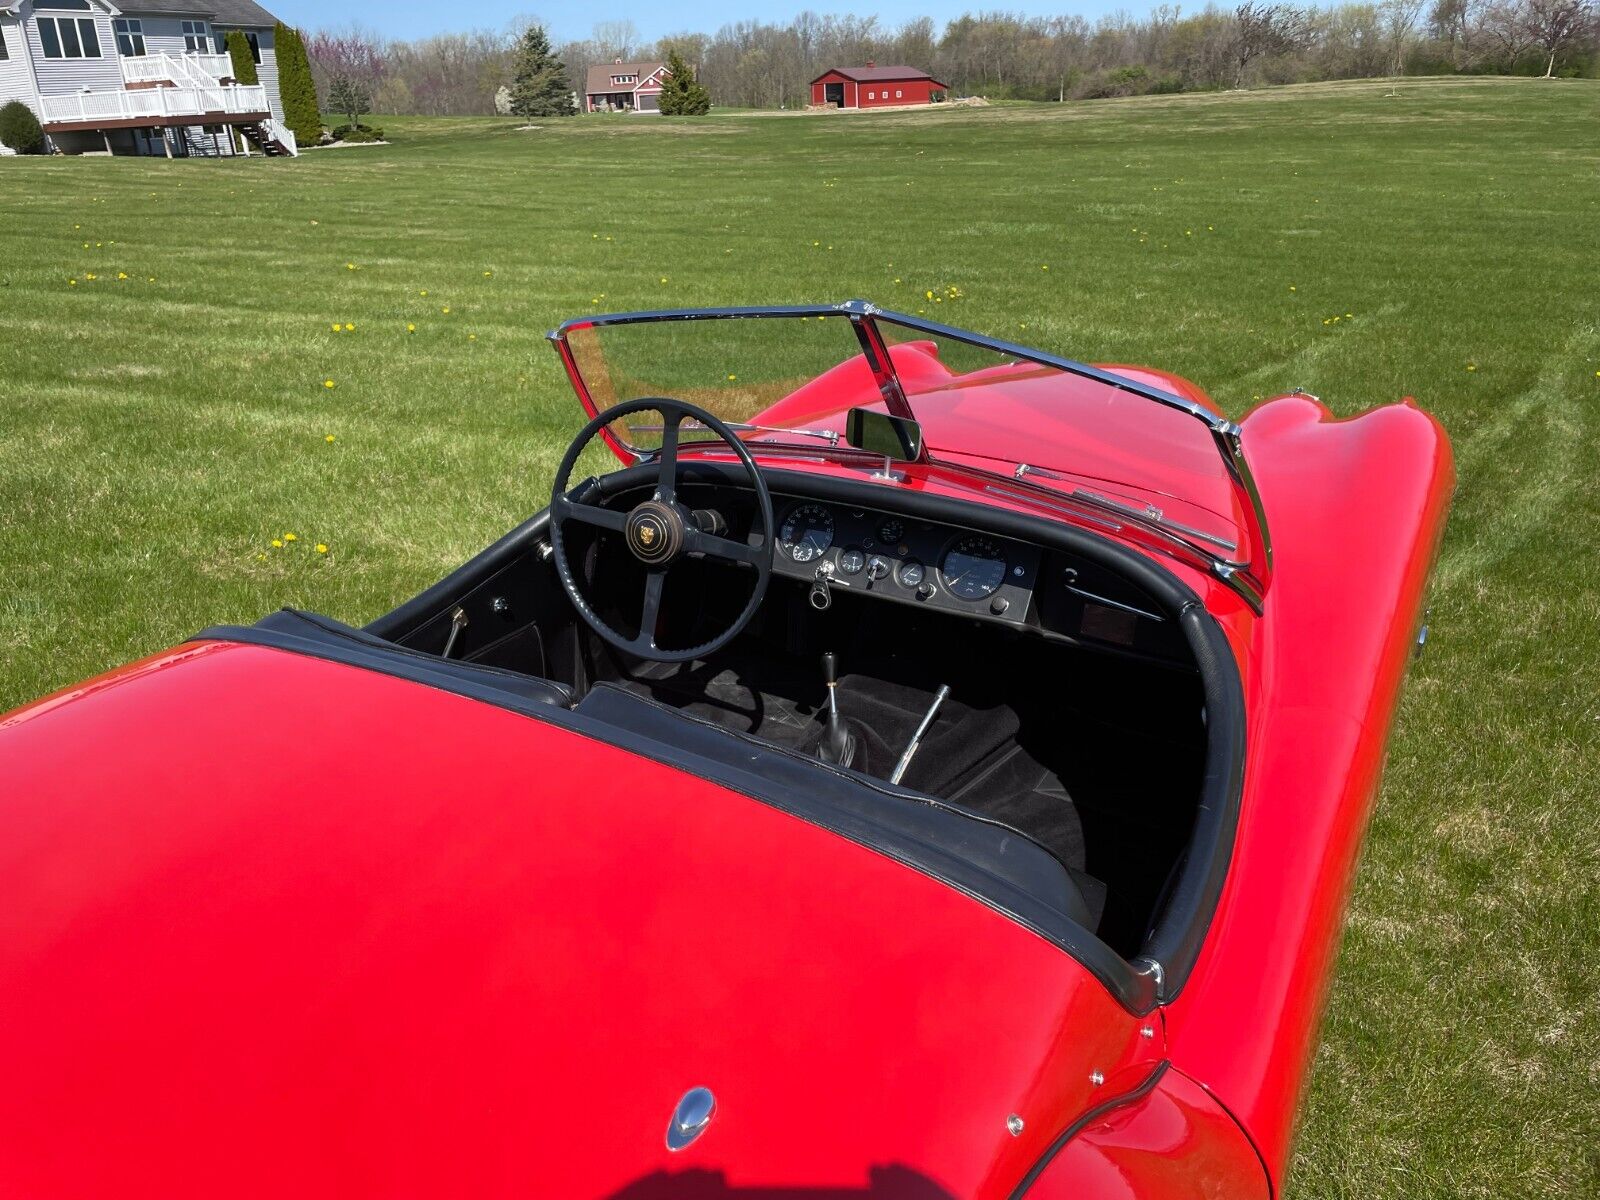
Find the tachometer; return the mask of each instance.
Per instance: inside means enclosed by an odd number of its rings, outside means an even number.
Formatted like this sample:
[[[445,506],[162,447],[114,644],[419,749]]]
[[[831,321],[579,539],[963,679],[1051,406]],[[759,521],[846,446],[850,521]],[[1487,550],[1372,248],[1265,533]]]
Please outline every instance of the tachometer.
[[[952,595],[964,600],[981,600],[993,594],[1005,579],[1007,566],[1001,546],[991,538],[974,534],[961,537],[948,548],[939,568],[945,587]]]
[[[805,563],[814,561],[831,546],[834,533],[834,521],[827,507],[816,504],[803,504],[791,510],[779,528],[779,544],[796,562]]]

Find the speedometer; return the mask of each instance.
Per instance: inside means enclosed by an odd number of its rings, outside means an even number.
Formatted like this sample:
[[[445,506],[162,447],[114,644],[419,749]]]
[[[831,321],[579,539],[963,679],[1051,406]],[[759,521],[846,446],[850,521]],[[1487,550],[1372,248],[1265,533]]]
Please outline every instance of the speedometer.
[[[946,589],[957,598],[972,601],[981,600],[993,594],[1005,579],[1007,566],[1001,546],[991,538],[973,534],[961,537],[949,547],[940,565],[940,572]]]
[[[779,529],[779,544],[796,562],[807,563],[814,561],[831,547],[834,533],[834,525],[831,513],[823,505],[804,504],[790,510]]]

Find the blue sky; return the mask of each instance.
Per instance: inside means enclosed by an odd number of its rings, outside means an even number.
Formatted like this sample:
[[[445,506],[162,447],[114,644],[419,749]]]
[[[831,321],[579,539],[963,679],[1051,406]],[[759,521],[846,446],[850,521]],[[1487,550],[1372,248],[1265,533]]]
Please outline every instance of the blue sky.
[[[1113,0],[1083,0],[1071,5],[1030,0],[978,0],[969,4],[956,0],[887,0],[878,4],[797,3],[790,5],[767,5],[746,0],[704,0],[694,5],[626,0],[604,0],[592,6],[568,3],[532,12],[545,22],[557,42],[588,36],[596,21],[630,19],[647,41],[668,33],[689,30],[712,32],[725,23],[754,19],[779,23],[806,9],[820,13],[876,13],[882,24],[893,27],[914,16],[929,15],[939,25],[970,10],[994,9],[1036,15],[1077,13],[1091,20],[1119,8],[1141,14],[1154,6],[1149,3],[1117,3]],[[410,38],[469,28],[499,28],[530,12],[527,0],[485,0],[473,5],[458,6],[422,0],[263,0],[267,8],[281,19],[304,30],[341,27],[355,22],[391,37]],[[1184,7],[1196,10],[1204,7],[1204,0]]]

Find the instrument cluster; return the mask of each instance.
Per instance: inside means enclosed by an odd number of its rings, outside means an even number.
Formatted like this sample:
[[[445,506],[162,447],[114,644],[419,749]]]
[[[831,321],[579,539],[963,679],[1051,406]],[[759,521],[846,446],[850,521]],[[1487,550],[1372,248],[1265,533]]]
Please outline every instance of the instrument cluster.
[[[775,568],[782,574],[812,580],[825,596],[830,587],[869,592],[900,601],[1020,623],[1025,620],[1039,564],[1039,551],[1034,547],[981,533],[869,510],[805,500],[781,512]]]

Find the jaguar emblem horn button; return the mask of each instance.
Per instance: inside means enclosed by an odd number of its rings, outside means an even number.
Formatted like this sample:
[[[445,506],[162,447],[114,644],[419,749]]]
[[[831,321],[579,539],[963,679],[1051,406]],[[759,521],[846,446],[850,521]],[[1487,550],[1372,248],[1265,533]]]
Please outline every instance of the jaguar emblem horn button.
[[[651,500],[641,504],[632,511],[625,527],[625,536],[629,549],[637,559],[651,566],[666,566],[682,551],[686,539],[684,518],[679,511],[667,503]]]

